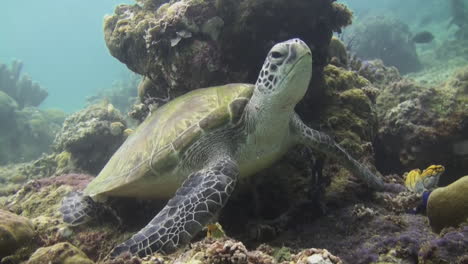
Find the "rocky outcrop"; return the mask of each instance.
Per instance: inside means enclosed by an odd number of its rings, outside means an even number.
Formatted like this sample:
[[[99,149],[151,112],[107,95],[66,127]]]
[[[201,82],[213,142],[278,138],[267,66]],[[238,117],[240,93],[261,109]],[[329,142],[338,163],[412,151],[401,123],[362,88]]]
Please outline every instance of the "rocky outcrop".
[[[314,49],[314,82],[320,82],[321,70],[327,63],[328,46],[332,33],[351,23],[351,12],[343,5],[329,0],[307,1],[263,1],[241,0],[216,1],[183,0],[179,1],[141,1],[133,5],[121,5],[116,8],[114,15],[106,17],[104,24],[105,40],[112,55],[127,65],[129,69],[146,77],[145,89],[139,94],[143,101],[152,98],[149,103],[156,101],[160,103],[197,88],[233,82],[254,82],[267,52],[275,43],[294,37],[300,37]]]
[[[425,167],[429,164],[443,164],[447,169],[446,174],[452,176],[451,180],[445,176],[441,178],[441,182],[446,183],[452,181],[467,172],[466,162],[462,162],[468,154],[468,149],[465,142],[468,142],[468,68],[462,68],[443,84],[436,86],[423,86],[409,79],[404,79],[385,86],[377,99],[377,106],[380,125],[378,135],[378,165],[383,172],[396,172],[400,173],[416,168]]]
[[[13,253],[17,250],[23,247],[30,245],[32,240],[35,235],[34,227],[31,221],[25,217],[19,216],[10,212],[0,209],[0,259],[9,255]]]
[[[84,171],[89,173],[96,174],[102,169],[112,155],[124,141],[126,137],[124,131],[127,127],[124,119],[119,110],[115,109],[112,104],[104,102],[98,104],[92,105],[72,115],[66,119],[62,128],[58,133],[54,141],[54,149],[56,153],[61,153],[58,162],[69,163],[78,171]]]

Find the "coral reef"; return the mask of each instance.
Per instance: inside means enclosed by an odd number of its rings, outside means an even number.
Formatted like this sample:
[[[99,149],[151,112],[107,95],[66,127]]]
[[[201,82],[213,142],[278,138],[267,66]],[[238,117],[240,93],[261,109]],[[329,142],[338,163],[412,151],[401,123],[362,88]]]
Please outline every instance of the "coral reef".
[[[376,144],[377,164],[380,170],[386,173],[393,172],[401,173],[405,171],[435,163],[444,164],[447,170],[447,176],[441,178],[442,184],[455,180],[468,170],[465,162],[467,151],[463,144],[468,138],[468,91],[468,68],[462,68],[447,81],[443,84],[434,86],[423,86],[409,79],[404,79],[390,84],[384,87],[377,99],[377,111],[380,122],[378,134],[378,140]]]
[[[322,217],[313,223],[297,227],[300,230],[289,231],[277,242],[274,241],[270,243],[275,245],[281,241],[286,241],[295,247],[315,247],[326,248],[342,259],[344,263],[374,263],[379,261],[391,263],[401,263],[396,260],[414,264],[418,257],[418,252],[422,244],[435,238],[428,227],[424,216],[414,215],[393,215],[382,208],[376,208],[371,205],[369,208],[376,213],[369,214],[365,217],[356,213],[354,205],[338,209],[331,212],[326,216]]]
[[[387,65],[396,67],[403,74],[420,70],[422,67],[417,54],[415,46],[412,40],[412,36],[407,25],[395,18],[385,17],[380,16],[378,17],[366,17],[363,22],[354,26],[347,36],[347,41],[351,47],[351,49],[359,57],[363,59],[381,59]]]
[[[47,96],[47,92],[36,83],[33,83],[28,76],[21,76],[22,63],[18,61],[14,61],[10,67],[0,63],[0,124],[0,147],[0,166],[12,162],[22,162],[29,161],[38,157],[43,153],[51,151],[50,145],[64,118],[65,114],[57,110],[43,110],[36,108]]]
[[[438,233],[445,227],[456,227],[460,224],[468,220],[468,196],[466,195],[468,191],[468,176],[465,176],[445,187],[438,188],[431,192],[427,205],[427,214],[430,224],[434,231]]]
[[[98,104],[103,101],[107,101],[115,107],[122,113],[128,113],[136,100],[137,90],[138,85],[141,79],[137,74],[130,74],[123,79],[113,82],[110,88],[101,90],[96,94],[87,98],[88,104]]]
[[[352,13],[343,5],[329,0],[307,1],[253,1],[249,0],[235,1],[214,1],[183,0],[164,3],[164,1],[144,1],[134,5],[121,5],[116,8],[114,15],[105,18],[104,27],[106,43],[112,55],[127,65],[129,69],[146,77],[145,81],[149,82],[140,93],[140,98],[155,97],[160,100],[171,99],[193,89],[232,82],[254,82],[267,50],[276,42],[298,36],[314,48],[314,83],[320,80],[321,70],[327,62],[328,46],[332,33],[351,23]]]
[[[103,168],[105,164],[118,147],[122,144],[126,137],[123,132],[126,127],[126,123],[123,117],[118,110],[114,108],[112,104],[104,102],[103,103],[92,105],[72,115],[66,119],[61,130],[57,135],[54,141],[54,149],[56,153],[62,153],[59,159],[63,162],[72,162],[76,171],[84,171],[89,173],[96,174]]]
[[[35,234],[34,228],[32,222],[28,219],[0,209],[0,259],[9,255],[13,253],[20,248],[29,246]]]
[[[39,241],[31,247],[29,253],[18,252],[8,257],[14,259],[25,260],[31,255],[32,251],[40,247],[49,247],[61,242],[68,242],[77,247],[89,257],[95,261],[104,258],[116,243],[123,240],[122,236],[130,235],[120,230],[116,230],[114,222],[106,218],[101,219],[106,222],[96,225],[87,226],[84,228],[69,228],[62,221],[62,217],[59,211],[60,204],[64,196],[72,190],[81,191],[91,181],[92,176],[80,174],[67,174],[59,176],[35,180],[30,181],[19,189],[15,194],[10,195],[5,199],[0,199],[0,208],[8,210],[30,219]],[[41,255],[41,261],[44,256]]]
[[[57,209],[62,198],[72,189],[81,190],[92,177],[84,175],[71,174],[58,177],[36,180],[25,185],[16,195],[11,195],[6,205],[0,205],[30,218],[41,241],[35,247],[43,246],[31,256],[31,247],[27,255],[23,252],[7,257],[11,259],[29,259],[29,263],[39,263],[47,257],[60,261],[77,255],[90,263],[89,259],[107,264],[128,263],[190,263],[194,264],[223,263],[289,263],[346,263],[373,263],[377,261],[393,263],[415,263],[419,260],[431,260],[446,259],[450,261],[461,259],[466,250],[466,227],[458,230],[449,229],[438,236],[431,232],[426,217],[419,215],[395,213],[386,210],[388,199],[371,204],[367,202],[357,206],[347,206],[329,211],[327,215],[314,221],[302,221],[308,210],[297,211],[290,225],[283,226],[282,234],[269,244],[281,246],[278,248],[262,245],[251,251],[242,243],[227,237],[223,237],[219,239],[207,238],[193,244],[189,248],[167,256],[156,255],[141,259],[136,257],[122,256],[113,260],[105,260],[105,256],[115,244],[130,234],[117,229],[108,221],[83,228],[68,229],[61,221]],[[286,244],[296,249],[308,248],[304,250],[290,250],[282,246]],[[396,197],[397,194],[385,193],[384,196]],[[355,197],[352,202],[362,199]],[[51,249],[64,249],[56,251]]]
[[[325,95],[322,99],[324,105],[320,112],[315,113],[318,117],[321,130],[327,131],[342,146],[354,157],[358,158],[365,164],[372,166],[374,153],[372,143],[377,132],[377,116],[370,96],[366,93],[366,89],[373,87],[369,81],[355,73],[332,65],[327,65],[324,70]],[[325,167],[324,174],[331,178],[331,183],[327,191],[328,198],[344,195],[354,195],[361,192],[354,188],[356,180],[342,167],[332,161],[328,167]]]
[[[9,113],[4,119],[0,113],[0,122],[2,122],[2,126],[0,126],[0,144],[2,147],[0,150],[0,164],[5,164],[11,162],[23,162],[32,160],[37,158],[43,153],[50,153],[52,150],[50,146],[54,139],[55,135],[59,130],[66,114],[58,110],[44,110],[31,107],[26,107],[20,110],[9,107]],[[0,108],[7,108],[4,103]],[[2,103],[0,98],[0,104]]]
[[[13,61],[10,67],[4,64],[0,64],[0,91],[4,92],[13,98],[17,103],[20,109],[27,106],[39,106],[42,102],[48,95],[47,91],[31,80],[29,76],[25,75],[21,76],[21,71],[23,67],[23,63],[19,61]]]
[[[346,48],[343,42],[338,38],[334,36],[333,36],[330,42],[328,51],[329,63],[338,67],[346,67],[348,64],[348,56]]]
[[[419,263],[458,263],[462,264],[466,262],[468,254],[468,224],[457,229],[447,229],[440,237],[433,240],[425,244],[419,252]]]
[[[123,256],[115,260],[105,262],[105,264],[132,263],[154,263],[197,264],[291,264],[342,264],[343,262],[337,257],[333,255],[325,249],[318,249],[314,248],[302,250],[296,254],[292,254],[288,249],[284,249],[288,256],[282,259],[272,256],[277,254],[277,250],[265,245],[260,246],[254,250],[248,250],[241,242],[228,238],[219,240],[205,239],[193,244],[189,250],[179,253],[167,256],[162,256],[156,255],[152,257],[147,257],[142,260],[128,256]]]
[[[381,87],[388,85],[392,82],[398,81],[402,78],[399,73],[397,69],[393,66],[385,66],[382,60],[377,59],[373,60],[362,60],[354,56],[352,56],[348,64],[351,70],[355,71],[361,76],[368,80],[374,85]]]

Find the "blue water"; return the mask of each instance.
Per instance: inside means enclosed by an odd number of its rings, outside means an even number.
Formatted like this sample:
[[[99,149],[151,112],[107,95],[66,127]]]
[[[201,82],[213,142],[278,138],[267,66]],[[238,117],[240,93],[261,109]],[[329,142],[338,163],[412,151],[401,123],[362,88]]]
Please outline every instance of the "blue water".
[[[111,87],[113,81],[124,78],[128,71],[125,66],[110,55],[105,44],[102,27],[104,14],[112,14],[116,4],[134,1],[110,0],[80,0],[68,1],[46,0],[37,1],[31,0],[4,0],[0,11],[0,63],[9,63],[14,59],[18,59],[24,62],[23,72],[28,74],[48,90],[49,96],[41,106],[46,107],[60,108],[68,112],[76,111],[84,106],[85,98],[95,93],[98,89]]]

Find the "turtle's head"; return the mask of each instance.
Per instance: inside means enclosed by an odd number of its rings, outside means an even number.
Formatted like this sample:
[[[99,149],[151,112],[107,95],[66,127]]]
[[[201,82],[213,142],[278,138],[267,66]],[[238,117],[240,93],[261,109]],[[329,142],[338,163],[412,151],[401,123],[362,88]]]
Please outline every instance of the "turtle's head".
[[[306,44],[300,39],[292,39],[287,41],[276,44],[269,52],[257,80],[255,93],[261,97],[263,97],[262,100],[267,100],[270,105],[274,105],[283,109],[289,107],[293,108],[303,97],[307,90],[312,74],[312,55],[310,50]]]

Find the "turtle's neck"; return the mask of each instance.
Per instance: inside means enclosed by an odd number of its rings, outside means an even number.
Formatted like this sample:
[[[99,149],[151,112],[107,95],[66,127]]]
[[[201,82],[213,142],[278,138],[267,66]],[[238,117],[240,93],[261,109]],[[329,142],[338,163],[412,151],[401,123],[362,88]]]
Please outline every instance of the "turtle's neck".
[[[294,105],[286,105],[276,98],[259,94],[259,92],[255,91],[250,101],[246,107],[246,116],[247,128],[249,132],[267,140],[267,141],[274,140],[282,141],[282,140],[287,134],[289,130],[289,122],[294,112]],[[261,139],[256,139],[261,141]]]

